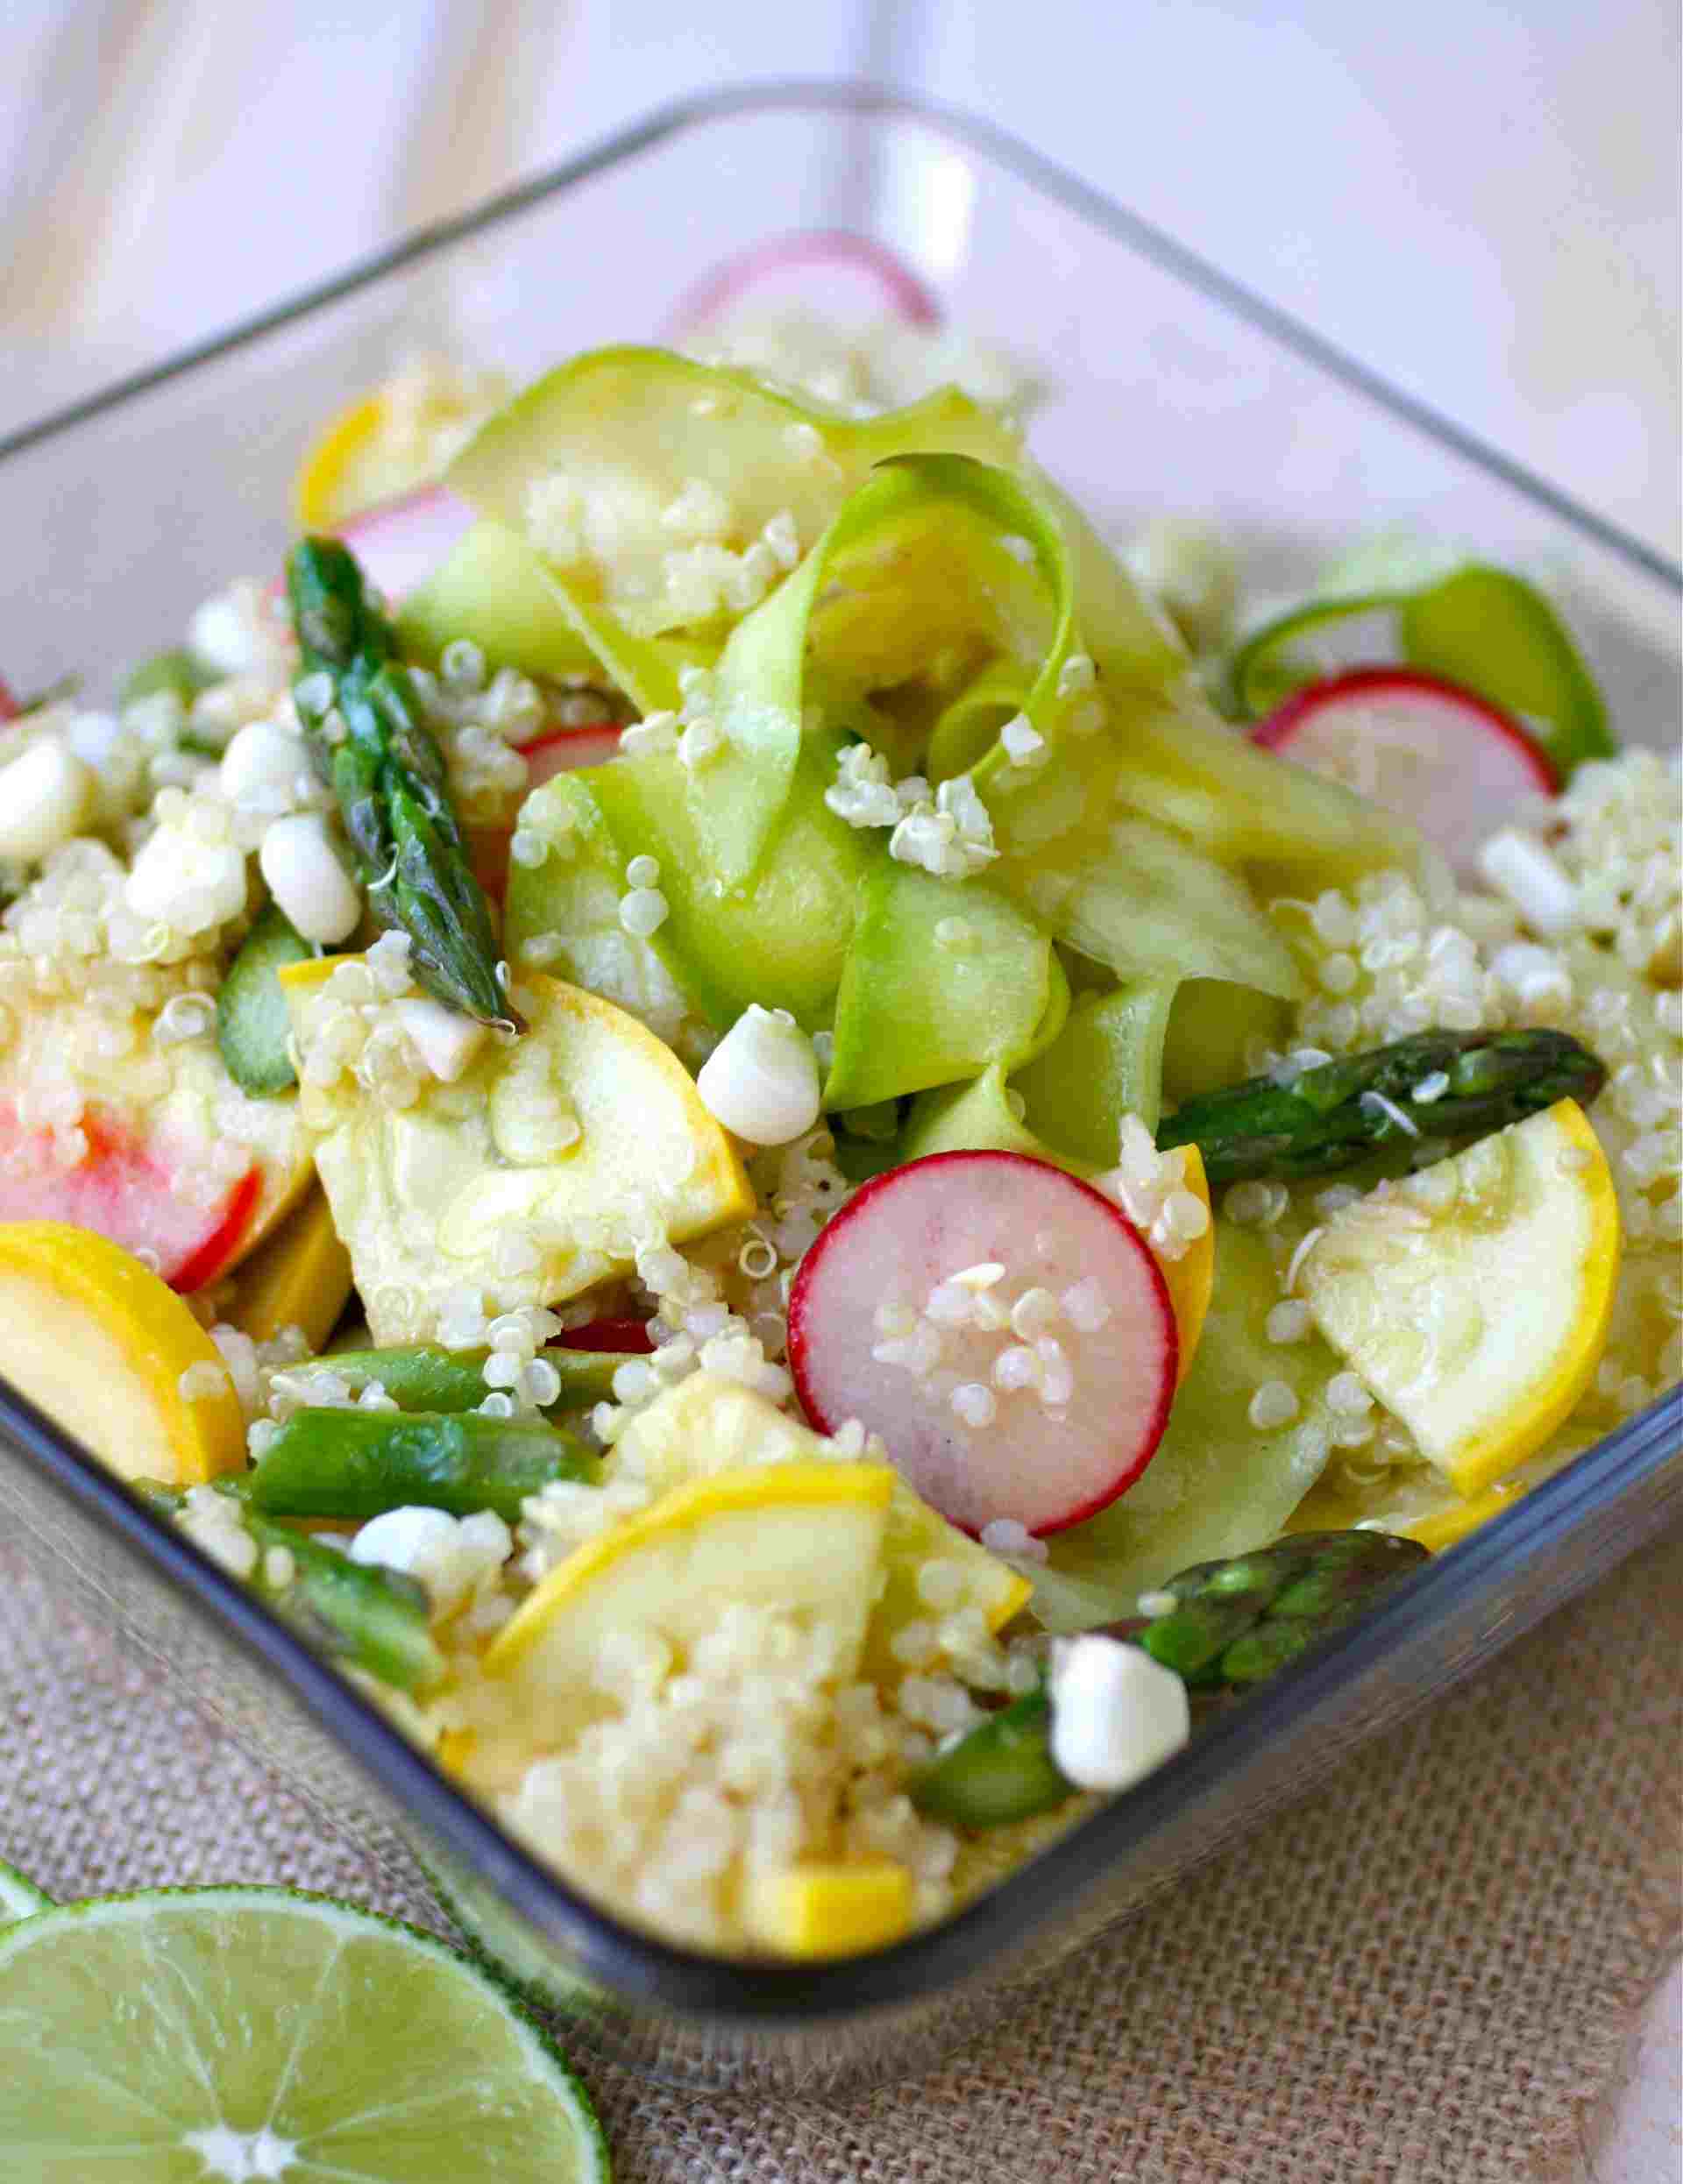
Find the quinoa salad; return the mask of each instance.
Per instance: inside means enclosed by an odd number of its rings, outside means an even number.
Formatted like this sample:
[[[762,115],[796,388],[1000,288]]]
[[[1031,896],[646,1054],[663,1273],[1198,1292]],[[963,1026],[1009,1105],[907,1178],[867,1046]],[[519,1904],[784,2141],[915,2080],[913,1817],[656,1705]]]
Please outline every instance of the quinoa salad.
[[[1028,454],[1035,389],[1007,356],[914,325],[847,337],[807,318],[729,316],[662,348],[596,350],[515,391],[491,369],[413,360],[326,425],[302,465],[287,566],[231,581],[100,706],[75,688],[0,698],[0,1370],[372,1693],[438,1766],[597,1904],[680,1946],[736,1956],[814,1961],[880,1947],[948,1915],[1235,1703],[1683,1379],[1683,926],[1679,761],[1648,721],[1612,721],[1563,608],[1524,572],[1433,544],[1364,546],[1303,597],[1256,599],[1221,539],[1180,519],[1111,542]]]

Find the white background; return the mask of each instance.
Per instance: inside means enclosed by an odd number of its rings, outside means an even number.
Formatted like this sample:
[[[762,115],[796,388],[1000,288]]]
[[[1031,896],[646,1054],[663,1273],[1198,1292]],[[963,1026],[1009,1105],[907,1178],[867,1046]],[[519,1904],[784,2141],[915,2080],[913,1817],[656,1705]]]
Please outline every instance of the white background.
[[[1679,75],[1677,0],[1300,0],[1295,7],[1216,0],[0,0],[0,430],[307,284],[408,228],[468,204],[673,96],[731,81],[792,74],[870,75],[986,113],[1658,547],[1679,551]],[[1649,2019],[1638,2091],[1594,2129],[1582,2175],[1598,2184],[1650,2184],[1677,2173],[1677,1981]]]

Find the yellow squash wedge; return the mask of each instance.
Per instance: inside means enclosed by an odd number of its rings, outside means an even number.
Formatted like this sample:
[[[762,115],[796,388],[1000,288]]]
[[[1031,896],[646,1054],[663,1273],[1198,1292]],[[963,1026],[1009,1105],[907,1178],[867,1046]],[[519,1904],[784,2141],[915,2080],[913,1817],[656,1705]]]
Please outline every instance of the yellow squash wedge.
[[[719,1376],[697,1372],[671,1386],[636,1415],[615,1445],[614,1460],[635,1466],[663,1493],[710,1476],[753,1465],[825,1462],[830,1456],[830,1443],[741,1384]],[[883,1536],[881,1588],[869,1618],[862,1671],[875,1681],[892,1683],[906,1668],[891,1651],[894,1636],[911,1621],[929,1620],[933,1612],[919,1592],[918,1579],[924,1564],[936,1559],[954,1565],[962,1590],[953,1606],[978,1606],[992,1631],[998,1632],[1026,1606],[1033,1588],[1010,1565],[951,1525],[896,1473]]]
[[[1381,1187],[1331,1218],[1303,1264],[1303,1289],[1324,1337],[1412,1432],[1424,1454],[1470,1502],[1541,1447],[1573,1410],[1591,1382],[1605,1342],[1621,1258],[1616,1190],[1599,1140],[1579,1105],[1566,1099],[1392,1188]]]
[[[629,1267],[639,1244],[691,1241],[751,1215],[755,1202],[738,1151],[702,1103],[683,1063],[639,1021],[597,996],[536,975],[522,985],[529,1027],[518,1040],[487,1039],[456,1083],[430,1085],[411,1106],[394,1110],[347,1075],[330,1088],[306,1087],[304,1115],[316,1134],[316,1164],[377,1344],[424,1338],[433,1334],[446,1297],[465,1287],[493,1297],[500,1308],[562,1301]],[[306,1012],[336,960],[292,965],[280,973],[296,1032],[305,1036]],[[552,1098],[577,1119],[577,1136],[552,1151],[526,1142],[535,1110]],[[513,1237],[526,1239],[525,1264],[508,1252]]]
[[[219,1355],[186,1301],[133,1256],[93,1231],[49,1221],[0,1224],[0,1373],[120,1476],[188,1486],[242,1467],[246,1454],[242,1411]]]
[[[488,1675],[515,1677],[557,1743],[613,1708],[613,1697],[595,1682],[604,1642],[647,1634],[661,1641],[681,1664],[692,1643],[715,1626],[726,1603],[768,1608],[830,1633],[840,1679],[846,1680],[857,1668],[895,1475],[885,1467],[857,1462],[805,1462],[734,1470],[678,1488],[635,1517],[579,1548],[545,1578],[497,1637],[483,1659]]]

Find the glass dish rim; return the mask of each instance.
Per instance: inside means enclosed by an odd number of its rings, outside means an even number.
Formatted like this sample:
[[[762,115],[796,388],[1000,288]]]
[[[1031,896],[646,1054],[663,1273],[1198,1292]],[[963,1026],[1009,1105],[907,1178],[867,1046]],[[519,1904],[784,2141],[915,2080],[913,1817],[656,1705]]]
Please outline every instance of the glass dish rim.
[[[1591,1510],[1613,1504],[1666,1466],[1683,1424],[1683,1386],[1671,1390],[1503,1513],[1402,1582],[1374,1613],[1209,1727],[1165,1769],[1084,1820],[950,1918],[879,1952],[813,1968],[705,1955],[667,1943],[614,1918],[522,1848],[349,1681],[39,1410],[0,1379],[0,1429],[38,1462],[51,1485],[142,1558],[191,1613],[282,1684],[348,1760],[408,1817],[430,1829],[513,1911],[575,1953],[578,1967],[622,2002],[762,2027],[795,2027],[926,2001],[984,1974],[1098,1888],[1130,1842],[1147,1839],[1270,1742],[1295,1717],[1325,1702],[1438,1620],[1535,1559]],[[0,463],[26,452],[689,130],[746,114],[804,109],[898,117],[944,132],[1214,301],[1376,406],[1435,439],[1658,583],[1683,595],[1683,569],[1370,369],[1147,223],[993,124],[944,105],[874,85],[800,79],[734,87],[671,101],[466,213],[418,231],[259,314],[0,437]]]
[[[416,229],[266,308],[0,435],[0,463],[304,316],[691,129],[742,114],[808,108],[902,117],[951,135],[973,152],[1011,172],[1359,394],[1462,457],[1681,595],[1683,566],[1495,444],[1405,389],[1152,222],[1062,167],[1009,131],[966,110],[890,86],[845,79],[790,77],[752,82],[675,97],[461,213]]]

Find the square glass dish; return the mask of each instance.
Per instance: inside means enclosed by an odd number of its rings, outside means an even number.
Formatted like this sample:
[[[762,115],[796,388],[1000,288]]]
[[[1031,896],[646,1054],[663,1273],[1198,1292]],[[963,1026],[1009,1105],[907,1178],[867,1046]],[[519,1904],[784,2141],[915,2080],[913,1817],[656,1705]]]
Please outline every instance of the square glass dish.
[[[1246,540],[1270,578],[1308,570],[1331,541],[1385,524],[1474,541],[1490,556],[1570,572],[1578,622],[1623,734],[1658,741],[1679,720],[1678,571],[1335,351],[1066,174],[982,124],[861,88],[789,86],[723,94],[669,109],[474,214],[408,242],[316,292],[0,443],[0,497],[8,539],[0,596],[0,662],[20,689],[86,666],[96,689],[233,574],[277,568],[287,541],[288,480],[315,426],[384,370],[401,334],[444,321],[475,351],[524,376],[583,346],[652,337],[698,273],[776,230],[845,229],[885,243],[936,291],[955,323],[1024,353],[1053,387],[1033,435],[1042,460],[1114,524],[1164,510],[1209,514]],[[64,1593],[172,1672],[373,1856],[418,1860],[459,1920],[515,1975],[575,2020],[571,2037],[636,2069],[704,2087],[747,2081],[785,2090],[906,2071],[969,2035],[1026,1981],[1326,1773],[1356,1742],[1420,1705],[1683,1513],[1683,1397],[1676,1389],[1404,1585],[1359,1627],[1206,1727],[1176,1759],[950,1921],[872,1956],[816,1969],[728,1962],[674,1949],[617,1923],[532,1859],[346,1682],[31,1407],[0,1384],[0,1507],[10,1533]]]

